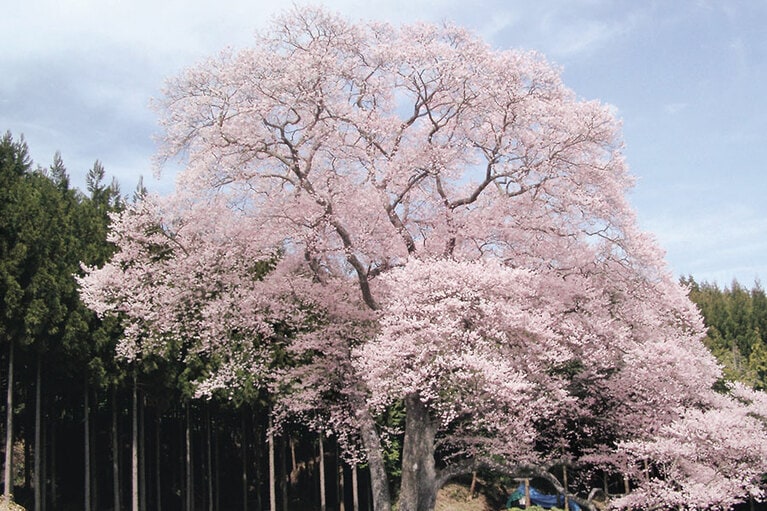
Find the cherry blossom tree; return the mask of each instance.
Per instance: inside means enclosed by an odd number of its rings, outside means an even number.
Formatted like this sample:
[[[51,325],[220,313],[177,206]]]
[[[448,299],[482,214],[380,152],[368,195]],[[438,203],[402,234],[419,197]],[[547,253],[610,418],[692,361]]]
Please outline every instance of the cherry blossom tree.
[[[685,409],[675,421],[665,424],[652,439],[620,443],[619,450],[627,454],[635,469],[644,466],[644,472],[635,475],[641,483],[638,489],[616,502],[616,506],[645,509],[661,507],[689,509],[712,508],[728,509],[747,499],[762,500],[764,496],[763,476],[767,471],[767,445],[763,442],[767,417],[767,400],[763,393],[753,391],[738,384],[733,384],[729,395],[712,395],[713,401],[702,407]]]
[[[700,419],[693,411],[706,404],[716,413],[711,389],[720,371],[700,342],[703,328],[699,315],[665,267],[662,254],[650,236],[639,231],[625,195],[632,183],[621,152],[620,125],[607,105],[580,99],[562,84],[557,70],[534,52],[498,51],[456,26],[354,24],[321,9],[295,9],[279,17],[251,48],[220,53],[170,81],[159,107],[165,132],[159,160],[181,157],[185,166],[171,197],[151,197],[114,219],[113,241],[120,249],[111,262],[83,278],[84,296],[96,311],[121,314],[128,325],[120,353],[129,359],[183,345],[213,361],[197,388],[203,396],[249,381],[267,387],[275,397],[275,415],[294,414],[353,443],[360,442],[371,470],[375,510],[391,508],[375,415],[396,402],[405,404],[406,420],[399,510],[432,510],[437,489],[451,476],[485,463],[509,471],[542,471],[549,462],[586,454],[604,463],[648,453],[660,437]],[[753,491],[743,483],[733,492]]]

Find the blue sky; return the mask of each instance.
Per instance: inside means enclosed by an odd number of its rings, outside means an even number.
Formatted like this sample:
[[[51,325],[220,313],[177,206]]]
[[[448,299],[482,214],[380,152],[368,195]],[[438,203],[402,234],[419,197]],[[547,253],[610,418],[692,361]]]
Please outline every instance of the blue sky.
[[[384,20],[394,23],[451,21],[470,28],[498,48],[538,49],[563,70],[564,82],[584,99],[598,99],[612,105],[623,122],[627,161],[639,182],[630,196],[642,227],[655,234],[674,273],[727,285],[735,278],[747,286],[767,277],[767,180],[764,175],[767,158],[767,2],[760,0],[478,0],[328,0],[319,3],[354,20]],[[155,151],[156,117],[148,105],[151,98],[159,97],[164,80],[225,46],[241,47],[250,43],[255,30],[265,27],[271,15],[293,4],[288,2],[256,0],[28,0],[4,6],[0,27],[0,130],[25,136],[36,163],[47,166],[59,149],[75,185],[84,189],[84,175],[96,159],[101,159],[109,174],[117,177],[125,193],[133,190],[141,174],[149,188],[164,191],[172,189],[172,172],[155,181],[150,160]]]

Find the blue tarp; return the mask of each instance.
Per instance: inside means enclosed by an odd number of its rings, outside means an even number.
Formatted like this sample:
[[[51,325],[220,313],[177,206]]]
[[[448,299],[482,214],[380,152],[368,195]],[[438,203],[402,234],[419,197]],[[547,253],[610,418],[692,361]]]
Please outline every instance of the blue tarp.
[[[545,494],[540,492],[531,486],[529,490],[531,504],[539,506],[548,509],[553,507],[564,508],[564,495],[555,495]],[[523,482],[509,498],[507,502],[507,508],[512,507],[516,502],[521,501],[524,505],[525,493],[525,486]],[[570,511],[580,511],[581,507],[571,500],[568,503]]]

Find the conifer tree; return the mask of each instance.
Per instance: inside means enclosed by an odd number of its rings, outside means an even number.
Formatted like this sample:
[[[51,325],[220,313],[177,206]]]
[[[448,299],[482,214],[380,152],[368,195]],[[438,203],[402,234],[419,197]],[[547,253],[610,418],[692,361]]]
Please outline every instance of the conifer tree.
[[[12,498],[12,464],[14,396],[14,363],[16,347],[23,333],[21,306],[23,291],[21,281],[27,247],[21,242],[19,229],[20,219],[24,216],[23,205],[23,177],[31,169],[31,162],[26,144],[23,138],[16,142],[8,131],[0,141],[0,301],[2,313],[0,317],[0,342],[7,354],[6,403],[5,455],[3,477],[3,494],[7,504]]]

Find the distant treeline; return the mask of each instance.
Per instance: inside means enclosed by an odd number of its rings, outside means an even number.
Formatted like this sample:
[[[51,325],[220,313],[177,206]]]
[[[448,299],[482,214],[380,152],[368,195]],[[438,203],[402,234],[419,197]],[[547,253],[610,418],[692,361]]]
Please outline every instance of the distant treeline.
[[[714,283],[697,283],[691,276],[681,280],[690,288],[690,298],[699,308],[704,318],[708,331],[704,342],[723,366],[725,379],[741,381],[759,390],[767,390],[767,296],[759,281],[750,289],[735,281],[723,288]]]

